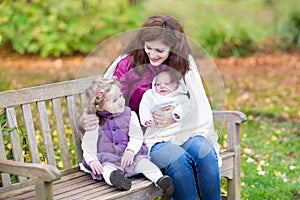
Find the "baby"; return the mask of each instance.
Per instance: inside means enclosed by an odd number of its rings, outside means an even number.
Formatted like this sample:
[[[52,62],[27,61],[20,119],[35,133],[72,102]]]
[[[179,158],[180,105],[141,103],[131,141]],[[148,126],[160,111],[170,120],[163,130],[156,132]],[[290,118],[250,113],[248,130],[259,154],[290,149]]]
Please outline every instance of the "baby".
[[[180,121],[189,113],[189,95],[184,83],[181,79],[181,75],[176,71],[172,69],[168,69],[170,70],[159,73],[154,79],[152,85],[152,89],[147,90],[144,94],[141,101],[139,111],[141,124],[146,127],[150,127],[154,126],[154,123],[152,115],[153,112],[163,108],[166,110],[174,108],[172,114],[174,121]],[[183,105],[187,105],[186,107],[188,110],[183,111]]]
[[[186,117],[191,111],[191,104],[188,92],[180,74],[174,69],[170,68],[169,70],[159,73],[154,79],[152,83],[152,89],[147,90],[144,94],[140,104],[139,111],[141,125],[147,127],[144,136],[145,137],[144,142],[150,150],[153,145],[158,142],[171,142],[172,138],[177,137],[177,138],[181,137],[180,130],[181,123],[183,122]],[[161,110],[172,110],[172,114],[173,118],[176,123],[174,123],[165,128],[158,128],[154,122],[153,118],[152,113]]]

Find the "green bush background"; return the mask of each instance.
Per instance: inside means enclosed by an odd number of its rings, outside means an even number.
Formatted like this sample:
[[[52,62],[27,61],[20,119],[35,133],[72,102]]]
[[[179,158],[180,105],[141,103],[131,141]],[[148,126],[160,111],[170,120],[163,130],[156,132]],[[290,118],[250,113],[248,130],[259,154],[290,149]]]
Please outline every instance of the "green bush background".
[[[195,1],[173,1],[167,0],[159,2],[147,0],[140,1],[120,0],[109,1],[101,0],[82,0],[78,1],[66,0],[52,0],[10,1],[6,0],[0,3],[0,38],[1,50],[12,50],[22,54],[30,53],[42,55],[42,57],[68,55],[76,53],[87,54],[100,42],[108,37],[126,30],[137,28],[148,15],[154,10],[172,14],[183,22],[189,35],[200,43],[211,55],[220,57],[237,56],[246,56],[254,53],[278,50],[290,51],[300,49],[300,7],[292,5],[297,5],[297,1],[287,0],[274,1],[270,0],[232,1],[228,0],[210,1],[201,0]],[[182,7],[181,4],[192,5],[189,7]],[[170,11],[168,4],[172,6],[174,11]],[[179,12],[183,8],[187,9]]]

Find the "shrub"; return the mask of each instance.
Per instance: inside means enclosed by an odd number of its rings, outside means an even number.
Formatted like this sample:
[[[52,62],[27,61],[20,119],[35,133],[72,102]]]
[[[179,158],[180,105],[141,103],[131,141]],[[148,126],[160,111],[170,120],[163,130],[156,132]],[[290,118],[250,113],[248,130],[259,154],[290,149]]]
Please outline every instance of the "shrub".
[[[292,6],[292,5],[291,1],[287,1],[284,5],[280,4],[278,5],[274,5],[275,20],[274,20],[276,36],[276,44],[281,48],[284,50],[293,50],[297,49],[300,50],[300,7],[298,6]]]
[[[130,6],[127,0],[104,1],[92,0],[75,1],[69,0],[59,1],[61,0],[49,0],[43,1],[39,0],[33,1],[23,1],[14,2],[6,1],[0,4],[0,13],[2,13],[0,17],[0,34],[3,46],[9,46],[14,50],[21,54],[30,53],[39,53],[42,57],[53,56],[57,57],[63,55],[69,55],[77,52],[82,53],[88,53],[95,47],[97,43],[103,40],[113,34],[121,32],[129,28],[138,26],[143,19],[138,15],[142,11],[134,12],[135,10],[140,9],[138,5]]]
[[[242,27],[238,27],[230,22],[226,24],[220,25],[215,27],[209,26],[202,28],[203,31],[199,37],[199,40],[205,49],[211,54],[219,57],[240,56],[247,56],[255,51],[255,46],[256,42],[254,38],[252,38],[251,34],[249,29]]]

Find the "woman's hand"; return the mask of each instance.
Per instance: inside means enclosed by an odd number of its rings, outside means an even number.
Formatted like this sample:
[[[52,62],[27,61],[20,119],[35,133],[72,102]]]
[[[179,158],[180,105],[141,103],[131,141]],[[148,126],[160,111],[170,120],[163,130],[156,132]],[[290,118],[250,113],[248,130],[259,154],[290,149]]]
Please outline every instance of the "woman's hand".
[[[164,128],[176,122],[173,118],[172,115],[172,111],[174,110],[174,106],[167,106],[160,108],[160,110],[159,111],[155,111],[153,114],[154,121],[157,128]]]
[[[85,109],[82,115],[79,119],[80,126],[87,131],[93,130],[96,129],[99,123],[99,118],[95,115],[97,114],[88,114]]]
[[[103,172],[103,168],[101,164],[98,160],[94,160],[89,163],[90,167],[92,170],[94,174],[96,174],[101,175]]]

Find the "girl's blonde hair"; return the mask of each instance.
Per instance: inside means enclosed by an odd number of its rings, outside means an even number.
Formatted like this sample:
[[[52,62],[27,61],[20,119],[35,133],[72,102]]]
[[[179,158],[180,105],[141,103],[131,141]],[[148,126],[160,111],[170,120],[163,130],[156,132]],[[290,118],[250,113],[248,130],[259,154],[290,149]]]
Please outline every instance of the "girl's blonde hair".
[[[92,114],[92,113],[96,113],[96,106],[102,107],[104,103],[105,99],[105,95],[109,92],[111,88],[114,84],[121,88],[121,86],[119,82],[116,77],[111,77],[113,78],[102,78],[96,81],[92,81],[94,82],[87,88],[85,92],[87,103],[86,107],[87,109],[87,113]]]

